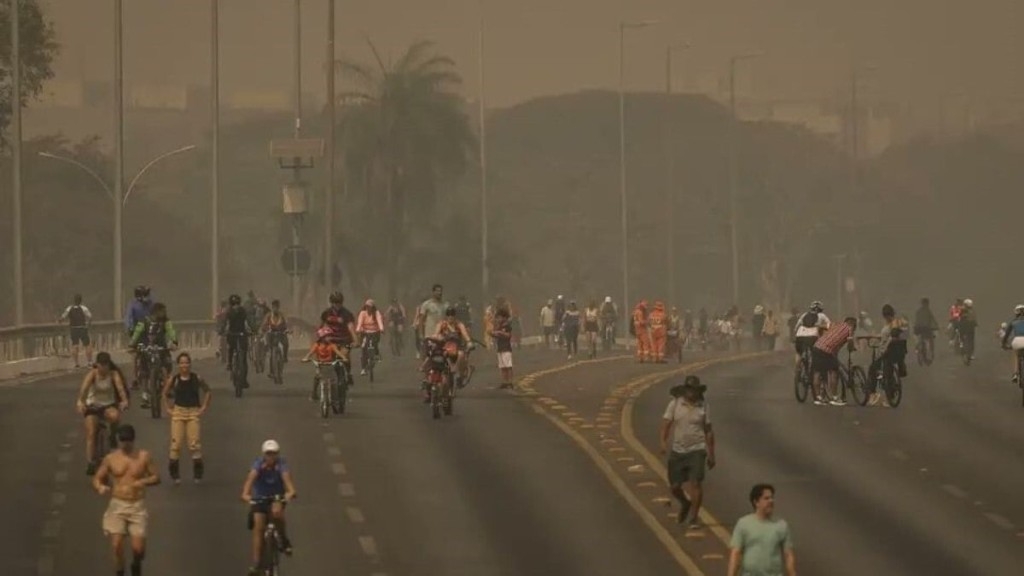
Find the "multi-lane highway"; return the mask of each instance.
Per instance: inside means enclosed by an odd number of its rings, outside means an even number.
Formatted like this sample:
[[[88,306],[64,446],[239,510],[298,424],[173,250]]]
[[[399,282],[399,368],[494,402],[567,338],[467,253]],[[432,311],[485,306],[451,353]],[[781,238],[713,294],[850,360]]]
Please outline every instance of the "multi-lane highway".
[[[787,360],[779,355],[727,360],[694,368],[709,383],[719,462],[706,484],[710,527],[687,535],[671,519],[657,451],[656,431],[669,386],[657,380],[679,366],[638,366],[623,358],[566,367],[563,356],[542,351],[522,352],[516,359],[527,393],[518,396],[494,389],[498,379],[489,353],[478,354],[479,372],[457,406],[457,416],[436,423],[417,397],[412,359],[386,360],[374,385],[359,379],[347,415],[322,421],[308,399],[310,367],[291,361],[281,388],[258,376],[244,399],[232,398],[223,369],[208,361],[196,366],[213,383],[216,395],[203,429],[208,479],[202,484],[162,485],[151,490],[149,574],[218,575],[243,572],[249,561],[244,505],[238,500],[241,482],[263,438],[279,439],[294,472],[301,497],[287,510],[297,552],[285,565],[288,574],[421,575],[514,575],[725,574],[727,531],[749,509],[745,498],[751,484],[766,480],[778,486],[778,513],[792,523],[802,574],[946,574],[1013,575],[1024,565],[1024,501],[1018,486],[1024,478],[1024,409],[1006,377],[1007,359],[986,353],[969,369],[942,357],[931,369],[912,368],[903,406],[893,409],[799,405],[793,400]],[[9,454],[0,486],[9,504],[0,549],[12,575],[102,574],[110,571],[107,547],[99,526],[105,501],[92,491],[86,476],[79,419],[72,408],[78,377],[65,377],[0,385],[0,428]],[[153,421],[134,409],[127,418],[138,427],[140,445],[154,451],[165,473],[168,421]]]

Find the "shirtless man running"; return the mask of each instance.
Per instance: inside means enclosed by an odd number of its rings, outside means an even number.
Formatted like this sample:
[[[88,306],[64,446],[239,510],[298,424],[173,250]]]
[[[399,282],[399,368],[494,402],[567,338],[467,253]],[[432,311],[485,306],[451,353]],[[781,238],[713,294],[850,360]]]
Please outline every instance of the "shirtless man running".
[[[103,517],[102,526],[105,534],[110,537],[116,576],[124,576],[123,545],[126,534],[131,537],[132,559],[130,570],[131,576],[141,576],[141,567],[145,552],[145,542],[148,514],[144,500],[145,488],[161,483],[153,461],[148,451],[135,449],[135,429],[130,425],[121,425],[116,432],[120,450],[108,454],[103,460],[93,480],[93,487],[101,496],[110,494],[111,498]]]

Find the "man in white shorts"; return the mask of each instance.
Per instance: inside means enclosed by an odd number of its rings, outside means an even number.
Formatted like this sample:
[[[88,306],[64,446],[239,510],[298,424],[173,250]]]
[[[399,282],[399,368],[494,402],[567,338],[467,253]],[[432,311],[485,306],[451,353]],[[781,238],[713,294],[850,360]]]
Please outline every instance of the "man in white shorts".
[[[93,479],[93,487],[101,495],[111,494],[111,498],[102,520],[103,532],[110,538],[116,575],[124,576],[123,546],[125,535],[130,537],[132,551],[131,576],[141,576],[145,550],[148,513],[144,500],[146,487],[160,484],[160,478],[148,451],[134,449],[135,431],[131,425],[122,425],[116,430],[120,449],[107,455],[103,460]]]
[[[494,329],[492,330],[491,335],[494,339],[497,353],[498,367],[501,373],[502,381],[500,388],[505,389],[514,388],[513,376],[512,343],[511,344],[512,335],[510,317],[510,313],[506,308],[501,308],[496,312]]]

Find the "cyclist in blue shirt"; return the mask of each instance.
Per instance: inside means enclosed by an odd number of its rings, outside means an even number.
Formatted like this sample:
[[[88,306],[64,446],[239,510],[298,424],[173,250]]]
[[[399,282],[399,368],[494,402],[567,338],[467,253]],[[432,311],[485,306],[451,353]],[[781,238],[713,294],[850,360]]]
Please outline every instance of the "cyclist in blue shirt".
[[[263,456],[255,460],[246,478],[241,495],[242,500],[250,504],[250,510],[253,548],[252,553],[253,564],[249,571],[249,575],[255,575],[260,561],[263,533],[266,527],[268,513],[272,516],[281,536],[283,552],[287,555],[292,554],[292,545],[286,534],[284,511],[286,502],[294,497],[296,493],[290,472],[286,462],[280,455],[280,445],[274,440],[265,440],[262,446]]]
[[[1014,350],[1013,358],[1013,382],[1018,383],[1021,376],[1017,372],[1017,358],[1024,348],[1024,305],[1017,305],[1014,310],[1015,314],[1014,318],[1008,322],[1003,334],[1002,343],[1003,348]]]

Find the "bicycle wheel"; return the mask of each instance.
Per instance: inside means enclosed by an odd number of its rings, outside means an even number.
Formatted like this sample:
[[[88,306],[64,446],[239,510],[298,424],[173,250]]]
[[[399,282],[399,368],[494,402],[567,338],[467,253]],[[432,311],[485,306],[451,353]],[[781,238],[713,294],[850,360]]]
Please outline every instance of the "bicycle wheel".
[[[794,383],[795,397],[799,403],[805,403],[809,395],[810,381],[809,375],[803,362],[796,368],[794,375]]]
[[[890,376],[884,386],[884,390],[889,404],[892,408],[898,407],[902,399],[902,383],[896,367],[894,366],[891,370]]]
[[[348,372],[346,367],[342,364],[341,375],[339,380],[335,382],[334,401],[332,408],[336,414],[344,414],[346,409],[348,389]]]
[[[432,417],[435,419],[441,419],[441,393],[440,386],[436,383],[431,386],[430,398],[431,400]]]
[[[368,353],[370,354],[368,362],[368,374],[370,382],[374,382],[375,377],[374,372],[375,366],[377,362],[377,352],[375,347],[371,345]]]
[[[265,535],[261,552],[261,560],[260,573],[264,576],[278,576],[278,564],[279,560],[278,555],[278,546],[275,530],[268,529]]]
[[[859,366],[853,366],[850,372],[848,386],[856,403],[861,406],[865,406],[869,400],[868,380],[867,376],[863,368]]]
[[[236,350],[233,358],[231,375],[236,398],[241,398],[243,393],[244,386],[243,367],[243,362],[246,361],[244,356],[240,350]]]
[[[148,388],[150,398],[149,401],[151,417],[155,419],[160,419],[162,406],[160,395],[162,390],[163,380],[163,370],[158,368],[151,371],[151,376]]]
[[[334,387],[330,377],[326,378],[321,378],[319,382],[320,391],[319,389],[320,399],[319,406],[321,418],[327,419],[331,413],[333,389]]]

